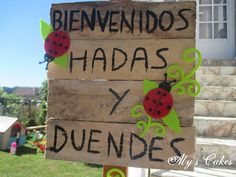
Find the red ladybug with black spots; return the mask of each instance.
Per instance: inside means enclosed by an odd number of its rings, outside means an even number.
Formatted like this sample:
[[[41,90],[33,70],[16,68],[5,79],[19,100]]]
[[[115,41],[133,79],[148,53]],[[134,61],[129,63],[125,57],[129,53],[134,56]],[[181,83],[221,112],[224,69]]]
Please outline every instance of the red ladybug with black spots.
[[[44,48],[46,52],[46,53],[44,56],[44,61],[39,63],[41,64],[45,62],[47,62],[46,69],[48,69],[48,65],[50,61],[51,62],[57,57],[59,57],[65,54],[68,50],[70,46],[70,39],[68,33],[63,31],[53,31],[55,32],[51,32],[47,37],[44,44]]]
[[[173,106],[173,99],[171,93],[170,95],[171,85],[172,82],[176,82],[176,80],[168,82],[167,81],[167,74],[165,74],[165,80],[159,84],[159,87],[148,92],[143,101],[144,108],[147,114],[151,116],[153,118],[160,119],[165,117],[171,110]]]

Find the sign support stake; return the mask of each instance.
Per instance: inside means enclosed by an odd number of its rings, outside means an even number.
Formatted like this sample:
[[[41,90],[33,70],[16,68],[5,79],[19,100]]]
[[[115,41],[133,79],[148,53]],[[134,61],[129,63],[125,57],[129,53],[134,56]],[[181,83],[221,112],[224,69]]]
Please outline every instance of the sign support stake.
[[[104,165],[103,168],[103,177],[128,177],[128,167],[115,166],[111,165]]]

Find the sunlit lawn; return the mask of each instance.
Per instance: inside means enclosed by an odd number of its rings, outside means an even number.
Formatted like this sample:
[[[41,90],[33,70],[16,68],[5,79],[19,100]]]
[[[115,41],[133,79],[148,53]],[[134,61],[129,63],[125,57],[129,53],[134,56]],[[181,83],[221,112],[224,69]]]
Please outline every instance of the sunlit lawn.
[[[37,149],[28,143],[24,147],[20,147],[17,152],[17,155],[11,156],[8,152],[0,151],[0,177],[102,177],[102,168],[97,166],[88,165],[83,163],[79,163],[64,161],[52,160],[44,159],[43,153],[37,153]]]

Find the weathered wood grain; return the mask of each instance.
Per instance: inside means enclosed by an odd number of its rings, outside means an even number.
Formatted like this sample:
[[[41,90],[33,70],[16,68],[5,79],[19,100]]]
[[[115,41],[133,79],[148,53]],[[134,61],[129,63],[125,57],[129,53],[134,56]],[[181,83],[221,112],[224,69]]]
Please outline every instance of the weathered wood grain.
[[[196,8],[196,3],[194,2],[163,3],[157,2],[118,2],[88,2],[53,4],[51,10],[51,23],[53,23],[53,13],[56,11],[62,11],[62,27],[57,30],[65,30],[70,32],[71,39],[81,40],[82,39],[132,39],[136,38],[145,39],[159,39],[163,38],[167,39],[184,38],[195,38],[195,30]],[[106,12],[111,13],[111,11],[118,11],[118,13],[114,14],[112,18],[112,23],[117,23],[112,26],[113,29],[118,29],[118,32],[111,32],[107,29],[109,29],[110,16],[108,18],[105,28],[104,32],[101,32],[98,19],[98,15],[96,12],[95,19],[95,26],[93,32],[86,23],[82,31],[81,26],[81,16],[83,9],[88,15],[91,20],[91,15],[94,8],[100,12],[103,23]],[[146,12],[147,10],[151,11],[157,15],[157,22],[158,28],[150,33],[146,32]],[[123,31],[119,31],[120,28],[121,14],[123,10],[125,13],[125,17],[130,24],[131,21],[131,16],[134,9],[134,28],[133,33],[125,25]],[[168,12],[173,14],[174,21],[173,25],[169,30],[165,31],[160,29],[160,22],[163,26],[168,27],[170,23],[170,16],[166,13],[160,21],[160,16],[164,11],[168,11]],[[190,9],[183,12],[182,11],[182,15],[187,22],[188,20],[188,27],[182,30],[178,28],[183,28],[186,24],[179,14],[181,9]],[[69,29],[70,24],[69,23],[71,17],[70,12],[73,11],[78,11],[73,14],[73,19],[76,21],[72,23],[71,27],[76,30]],[[154,17],[150,16],[150,26],[154,25],[153,24],[153,18]],[[142,24],[142,31],[140,33],[139,24]],[[142,13],[142,20],[140,23],[140,10]],[[67,19],[65,23],[65,17],[67,12]],[[59,18],[59,14],[57,14],[55,19]],[[57,23],[54,27],[58,27]]]
[[[141,140],[139,140],[137,136],[139,131],[134,125],[114,123],[104,123],[86,122],[51,119],[47,123],[47,143],[46,158],[52,159],[76,161],[81,161],[89,163],[103,164],[107,164],[121,166],[130,166],[146,168],[171,169],[184,169],[186,164],[182,165],[175,164],[171,165],[167,164],[170,157],[176,156],[176,151],[174,150],[176,147],[181,155],[186,154],[187,156],[187,160],[193,160],[193,156],[195,148],[195,128],[191,127],[183,128],[183,131],[179,134],[174,133],[167,129],[167,135],[162,139],[154,139],[153,130],[150,130],[148,135]],[[65,141],[65,136],[67,136],[67,141],[62,149],[56,152],[56,151]],[[113,138],[113,142],[110,143],[110,154],[109,151],[109,142],[111,135]],[[191,163],[190,167],[184,170],[193,170],[193,165]],[[180,140],[173,143],[173,139],[177,138],[183,138]],[[72,146],[72,142],[74,142],[77,148],[77,150]],[[164,162],[155,161],[155,159],[162,159]],[[142,153],[144,154],[135,158],[135,155]],[[114,141],[116,146],[118,151],[114,148]],[[55,129],[57,126],[56,137],[55,134]],[[81,142],[84,136],[84,144]],[[62,130],[58,129],[58,126],[62,128]],[[72,129],[74,134],[71,136]],[[83,131],[85,132],[83,137]],[[147,148],[145,151],[145,145]],[[61,131],[64,129],[65,132]],[[162,149],[157,149],[158,147]]]
[[[164,80],[164,74],[168,66],[178,64],[188,74],[193,68],[195,63],[182,61],[182,55],[185,49],[195,47],[196,7],[196,2],[161,3],[155,2],[134,2],[121,0],[109,2],[88,2],[53,4],[51,10],[51,25],[56,24],[54,30],[68,31],[71,39],[71,44],[68,53],[68,69],[62,69],[50,61],[48,75],[49,81],[47,135],[46,158],[53,159],[76,161],[116,166],[129,166],[147,168],[193,170],[194,163],[193,159],[195,150],[195,129],[192,125],[194,113],[194,98],[187,95],[178,95],[173,92],[174,108],[179,116],[182,133],[174,133],[166,126],[167,133],[163,138],[159,138],[154,134],[155,126],[150,129],[143,139],[138,136],[141,130],[136,128],[136,119],[131,117],[130,113],[133,106],[142,102],[144,97],[142,79],[154,80],[159,83]],[[168,159],[177,155],[187,155],[184,164],[169,164]],[[122,12],[127,22],[131,24],[132,15],[134,25],[133,32],[125,25],[121,31]],[[150,28],[153,24],[153,15],[157,17],[157,27],[154,31],[148,32],[147,18],[149,12]],[[95,17],[94,30],[90,30],[91,26],[85,21],[91,21],[92,13]],[[113,109],[118,100],[117,95],[121,96],[126,92],[127,94],[119,104]],[[54,23],[54,12],[61,15],[62,20]],[[99,13],[105,26],[103,32],[100,24]],[[167,29],[173,16],[173,25]],[[107,24],[103,19],[108,14]],[[192,163],[187,167],[186,160]],[[84,19],[84,25],[82,30],[81,25]],[[60,22],[62,27],[56,28]],[[80,59],[86,55],[85,60]],[[163,120],[158,120],[164,125]],[[104,167],[104,173],[108,170]],[[112,91],[117,93],[116,97]],[[188,23],[187,28],[183,28]]]
[[[179,64],[185,71],[187,74],[194,66],[195,62],[186,62],[182,60],[182,54],[185,49],[195,47],[195,40],[193,39],[151,40],[131,40],[127,41],[117,40],[86,40],[88,41],[80,40],[73,40],[70,48],[69,55],[72,53],[73,58],[83,57],[85,55],[85,51],[87,51],[86,64],[85,72],[83,69],[84,64],[84,60],[73,60],[72,62],[71,73],[69,67],[67,70],[58,66],[51,62],[49,65],[48,78],[63,79],[93,80],[99,79],[112,80],[142,80],[146,78],[153,80],[162,80],[164,74],[167,67],[173,64]],[[112,63],[113,51],[114,47],[120,49],[127,54],[127,59],[125,64],[121,68],[116,70],[112,70]],[[103,49],[105,57],[106,64],[104,66],[104,60],[95,60],[93,68],[93,59],[97,48]],[[126,57],[121,52],[115,51],[115,63],[115,68],[123,63]],[[141,48],[136,53],[136,58],[141,57],[142,59],[145,55],[145,50],[147,57],[147,61],[142,60],[140,61],[136,60],[133,62],[134,55],[137,48]],[[96,57],[102,57],[103,55],[101,50],[97,52]],[[164,49],[160,51],[157,56],[157,50],[161,50],[159,49]],[[134,63],[132,68],[132,63]],[[145,66],[146,63],[147,69]]]
[[[55,80],[53,79],[49,81],[48,113],[48,117],[57,117],[58,119],[79,120],[91,121],[108,122],[124,122],[135,123],[137,119],[135,119],[130,116],[130,112],[133,106],[139,103],[142,103],[144,97],[143,88],[143,81],[89,81],[67,80]],[[194,111],[194,98],[187,95],[180,96],[176,94],[173,94],[174,108],[179,116],[180,120],[181,126],[192,126]],[[117,94],[121,96],[129,89],[129,91],[123,99],[118,105],[114,112],[110,115],[114,105],[117,101],[117,98],[108,90],[110,89],[114,90]],[[161,81],[156,81],[159,83]]]

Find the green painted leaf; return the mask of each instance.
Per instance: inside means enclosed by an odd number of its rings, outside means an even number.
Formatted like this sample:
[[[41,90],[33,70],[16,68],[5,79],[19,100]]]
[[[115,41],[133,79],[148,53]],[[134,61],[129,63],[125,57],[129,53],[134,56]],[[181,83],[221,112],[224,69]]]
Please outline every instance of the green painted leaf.
[[[48,24],[44,21],[42,20],[40,20],[40,29],[41,35],[44,40],[46,40],[47,36],[53,31],[53,28]]]
[[[68,53],[65,53],[65,54],[61,56],[54,59],[53,62],[57,65],[65,69],[67,69],[68,63]]]
[[[164,123],[172,130],[177,133],[180,133],[182,130],[180,126],[179,119],[179,118],[175,110],[173,108],[168,115],[163,118]]]
[[[144,78],[143,85],[144,93],[145,95],[150,91],[156,88],[158,88],[159,84],[158,86],[158,83],[145,79]]]

